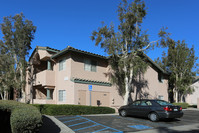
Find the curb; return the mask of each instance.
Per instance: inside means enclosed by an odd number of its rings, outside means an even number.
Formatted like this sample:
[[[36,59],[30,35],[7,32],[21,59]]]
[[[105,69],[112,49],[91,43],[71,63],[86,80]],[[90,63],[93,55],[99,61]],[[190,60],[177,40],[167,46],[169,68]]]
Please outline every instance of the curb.
[[[53,121],[61,130],[60,133],[76,133],[74,131],[69,128],[61,122],[58,120],[53,116],[44,115]]]
[[[188,109],[183,109],[184,111],[189,110],[199,111],[199,109],[197,108],[186,108]]]

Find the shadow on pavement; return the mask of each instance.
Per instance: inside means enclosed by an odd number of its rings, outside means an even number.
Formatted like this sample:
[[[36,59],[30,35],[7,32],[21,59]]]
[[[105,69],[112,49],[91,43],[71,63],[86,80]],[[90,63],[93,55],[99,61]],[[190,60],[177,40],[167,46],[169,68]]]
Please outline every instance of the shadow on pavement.
[[[165,127],[160,127],[155,129],[159,130],[156,132],[161,133],[199,133],[199,129],[194,129],[186,131],[178,131],[171,129],[169,129]],[[198,128],[199,128],[199,127],[198,126]]]
[[[61,130],[52,120],[45,116],[42,116],[43,125],[42,126],[39,130],[39,133],[60,133]]]

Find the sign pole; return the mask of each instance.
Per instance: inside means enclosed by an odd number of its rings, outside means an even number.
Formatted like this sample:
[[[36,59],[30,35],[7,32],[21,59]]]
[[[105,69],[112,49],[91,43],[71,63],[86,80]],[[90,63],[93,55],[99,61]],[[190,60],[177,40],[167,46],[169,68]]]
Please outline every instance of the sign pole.
[[[91,105],[91,99],[92,101],[91,97],[92,85],[88,85],[88,89],[90,93],[90,107]]]
[[[90,107],[91,105],[91,90],[90,92]]]

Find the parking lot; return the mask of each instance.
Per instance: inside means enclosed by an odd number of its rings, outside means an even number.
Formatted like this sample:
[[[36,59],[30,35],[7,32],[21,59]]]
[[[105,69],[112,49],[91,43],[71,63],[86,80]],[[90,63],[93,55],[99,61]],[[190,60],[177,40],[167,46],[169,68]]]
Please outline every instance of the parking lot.
[[[184,116],[182,118],[173,120],[172,121],[166,120],[161,120],[158,122],[151,122],[150,120],[142,118],[128,117],[122,117],[118,115],[114,114],[115,115],[92,115],[72,116],[57,116],[56,118],[70,128],[75,132],[79,133],[90,132],[133,132],[145,130],[149,129],[164,128],[176,126],[188,125],[193,124],[199,123],[199,111],[190,110],[186,110],[182,112],[184,112]]]

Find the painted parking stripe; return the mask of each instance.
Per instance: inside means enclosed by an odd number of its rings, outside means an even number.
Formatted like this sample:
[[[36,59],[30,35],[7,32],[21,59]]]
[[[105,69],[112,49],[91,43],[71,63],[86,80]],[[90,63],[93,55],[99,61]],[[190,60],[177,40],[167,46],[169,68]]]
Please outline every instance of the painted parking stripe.
[[[99,126],[96,124],[94,125],[93,125],[81,128],[77,129],[75,129],[72,131],[77,131],[89,128],[96,126]]]
[[[92,132],[93,133],[94,133],[102,131],[109,129],[108,127],[102,129]]]
[[[142,130],[145,129],[151,129],[153,128],[148,126],[142,125],[134,125],[132,126],[127,126],[129,127]]]
[[[79,117],[83,119],[87,120],[96,124],[104,127],[115,131],[119,133],[120,133],[124,132],[119,130],[103,125],[89,119],[84,117],[78,116]]]
[[[91,121],[86,121],[84,122],[83,122],[71,125],[66,125],[69,127],[80,125],[86,123],[90,122]]]
[[[64,123],[73,122],[74,121],[81,120],[81,118],[79,118],[75,119],[62,122]]]
[[[125,119],[132,121],[137,122],[148,124],[154,126],[161,126],[165,127],[165,124],[160,123],[156,123],[149,121],[143,120],[145,119],[141,120],[140,120],[132,118],[125,117]],[[120,119],[123,117],[119,116],[113,116],[111,117],[116,117]]]

